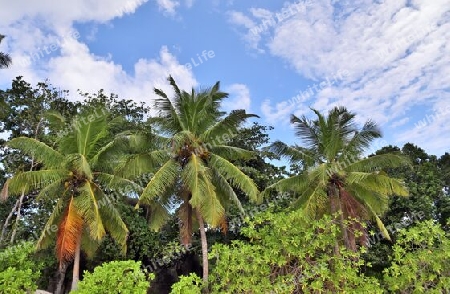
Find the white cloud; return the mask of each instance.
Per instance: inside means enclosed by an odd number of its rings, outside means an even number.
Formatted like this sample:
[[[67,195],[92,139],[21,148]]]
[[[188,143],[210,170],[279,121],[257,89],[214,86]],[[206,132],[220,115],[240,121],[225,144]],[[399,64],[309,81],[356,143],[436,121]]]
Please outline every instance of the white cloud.
[[[158,0],[156,1],[160,9],[161,10],[165,12],[166,14],[170,15],[174,15],[176,11],[176,9],[180,4],[180,2],[179,1],[171,0]]]
[[[290,119],[290,115],[294,112],[295,108],[295,104],[292,104],[286,101],[280,102],[275,104],[275,106],[272,106],[270,100],[266,99],[261,105],[261,110],[263,114],[266,121],[271,124],[280,124],[278,125],[288,124]]]
[[[319,0],[310,3],[304,13],[298,13],[281,22],[277,22],[271,27],[267,36],[262,36],[255,46],[264,49],[283,60],[302,76],[317,82],[324,80],[340,70],[346,70],[350,74],[343,81],[315,93],[315,101],[311,106],[322,111],[327,110],[336,105],[343,105],[357,113],[360,122],[372,118],[384,127],[407,126],[408,122],[404,118],[410,112],[426,104],[432,109],[444,100],[448,100],[450,88],[450,44],[450,2],[446,0],[429,1],[419,0],[382,1],[378,3],[370,0],[355,0],[335,5],[326,0]],[[447,126],[436,121],[429,127],[434,129],[426,132],[409,129],[401,138],[405,140],[418,140],[431,147],[433,141],[439,142],[432,151],[442,152],[441,147],[450,146],[450,137],[442,135],[449,131]],[[269,120],[275,120],[289,108],[289,104],[280,102],[273,108],[265,101],[262,106]],[[293,111],[299,111],[309,106],[299,102]]]
[[[226,87],[225,92],[228,92],[230,94],[228,99],[225,99],[222,104],[222,106],[226,111],[230,111],[234,109],[244,109],[248,113],[250,113],[251,100],[250,91],[246,85],[242,84],[233,84],[230,86]]]
[[[0,85],[9,85],[11,80],[19,75],[32,84],[48,79],[53,85],[63,89],[68,89],[72,94],[70,99],[75,99],[77,89],[87,92],[95,92],[102,88],[107,92],[113,92],[124,98],[131,98],[137,101],[145,101],[150,104],[154,86],[159,87],[170,93],[171,89],[165,80],[170,73],[182,89],[189,89],[197,84],[192,71],[179,63],[175,56],[170,53],[166,46],[162,47],[154,59],[139,59],[134,66],[134,72],[129,73],[124,70],[121,65],[114,62],[111,56],[98,56],[92,53],[87,45],[80,41],[80,35],[73,28],[73,22],[87,21],[102,22],[132,12],[148,0],[131,0],[126,2],[119,0],[93,2],[85,0],[76,0],[69,3],[63,3],[51,1],[27,2],[20,0],[8,4],[8,10],[0,10],[0,31],[8,36],[5,40],[5,51],[11,53],[13,60],[13,65],[6,71],[0,71]]]
[[[228,11],[227,13],[228,17],[228,21],[232,24],[238,26],[242,26],[246,29],[246,33],[242,35],[243,40],[244,40],[250,49],[256,50],[261,53],[265,51],[257,47],[261,39],[260,34],[255,31],[257,24],[249,17],[238,11]]]
[[[160,88],[169,93],[172,91],[166,80],[169,73],[173,76],[180,88],[188,90],[197,83],[191,72],[183,65],[179,64],[177,60],[168,50],[165,46],[161,48],[158,58],[149,60],[141,59],[134,65],[134,75],[127,74],[118,63],[116,64],[110,59],[97,56],[91,53],[86,45],[73,40],[62,49],[61,55],[50,60],[47,71],[51,82],[58,85],[62,88],[71,90],[72,92],[79,88],[84,92],[94,92],[100,89],[104,89],[109,92],[113,92],[124,98],[131,98],[136,101],[151,102],[151,98],[154,98],[153,89],[155,87]]]
[[[100,0],[96,1],[84,0],[64,1],[42,0],[38,1],[16,0],[8,2],[7,9],[0,9],[0,27],[20,21],[38,18],[42,19],[44,23],[54,27],[71,25],[74,21],[85,22],[89,21],[106,22],[116,17],[120,17],[126,14],[132,13],[139,7],[149,0],[130,0],[126,1],[120,0]]]

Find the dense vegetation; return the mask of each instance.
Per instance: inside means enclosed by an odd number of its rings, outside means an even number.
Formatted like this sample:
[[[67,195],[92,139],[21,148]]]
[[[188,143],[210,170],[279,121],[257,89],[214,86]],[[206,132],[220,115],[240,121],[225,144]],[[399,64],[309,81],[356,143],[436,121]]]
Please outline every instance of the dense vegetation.
[[[173,88],[173,96],[155,88],[158,98],[150,106],[103,93],[79,93],[83,101],[73,102],[65,91],[58,91],[45,82],[34,87],[19,77],[13,81],[10,89],[0,90],[0,133],[6,133],[8,138],[0,143],[1,230],[0,241],[0,293],[26,293],[40,288],[55,293],[246,293],[449,293],[450,282],[450,154],[446,153],[439,158],[410,143],[402,147],[386,146],[368,156],[367,151],[381,134],[379,127],[371,120],[360,126],[355,123],[355,114],[339,106],[326,113],[311,110],[312,118],[291,116],[298,144],[290,146],[280,141],[272,142],[267,134],[272,127],[259,124],[257,116],[238,109],[228,113],[221,110],[221,102],[228,97],[217,83],[210,88],[186,92],[180,89],[172,78],[167,79]],[[287,166],[275,164],[281,158]],[[4,67],[11,61],[4,59]]]

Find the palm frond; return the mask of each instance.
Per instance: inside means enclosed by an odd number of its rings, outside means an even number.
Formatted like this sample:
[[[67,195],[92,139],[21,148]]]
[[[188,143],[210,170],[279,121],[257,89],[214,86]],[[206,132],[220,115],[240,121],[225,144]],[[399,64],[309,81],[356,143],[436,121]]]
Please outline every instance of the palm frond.
[[[100,189],[94,184],[86,180],[82,186],[78,188],[79,195],[74,199],[73,203],[76,208],[79,215],[83,218],[85,225],[89,228],[90,236],[93,240],[100,241],[104,236],[106,232],[104,227],[99,209],[99,205],[98,200],[96,194],[102,193]]]
[[[214,185],[216,189],[216,193],[220,201],[224,207],[225,208],[226,208],[228,203],[231,202],[237,207],[241,214],[245,214],[245,211],[238,197],[233,189],[223,176],[218,173],[219,172],[213,172],[213,176],[212,180]]]
[[[30,156],[36,161],[44,164],[48,168],[53,168],[60,167],[64,160],[64,156],[49,146],[33,138],[19,137],[20,138],[15,138],[6,143],[7,146],[12,148],[21,150],[21,151]]]
[[[78,212],[74,204],[74,199],[72,196],[64,214],[64,216],[59,226],[57,237],[57,244],[56,248],[58,261],[62,264],[72,261],[74,257],[77,245],[77,241],[81,236],[83,228],[83,220],[81,216]]]
[[[76,145],[79,153],[87,158],[92,158],[97,152],[97,143],[107,135],[107,131],[106,116],[103,112],[99,114],[96,110],[95,114],[91,113],[81,114],[74,120],[77,120],[76,127],[74,131],[76,135]]]
[[[226,179],[234,186],[238,188],[248,195],[248,196],[252,201],[259,202],[261,201],[258,189],[252,179],[245,174],[234,165],[227,160],[215,154],[211,154],[211,159],[208,165],[219,173]]]
[[[209,151],[219,156],[227,159],[228,160],[237,160],[241,159],[244,160],[248,160],[254,158],[256,154],[254,151],[251,151],[237,147],[230,146],[224,145],[215,145],[210,147]]]
[[[104,227],[115,241],[120,245],[121,245],[122,253],[126,253],[127,247],[127,240],[129,232],[125,224],[122,219],[118,210],[112,205],[100,205],[98,209],[101,220]],[[97,196],[98,201],[100,202],[107,197],[100,189],[96,190]]]
[[[408,196],[409,193],[403,182],[400,180],[392,178],[384,174],[380,173],[370,173],[356,172],[352,172],[347,174],[346,181],[349,185],[357,184],[362,185],[376,193],[384,195],[389,195]]]
[[[364,159],[355,159],[352,163],[351,158],[345,168],[346,172],[351,172],[355,171],[366,172],[379,171],[388,168],[394,168],[404,166],[412,166],[409,158],[398,153],[391,153],[385,154],[372,156]]]
[[[308,149],[297,146],[289,146],[283,142],[279,141],[275,141],[277,142],[272,143],[269,150],[277,155],[288,159],[292,163],[303,162],[308,165],[312,165],[315,161],[314,154]]]
[[[49,218],[46,223],[38,241],[36,246],[38,251],[39,250],[48,248],[52,243],[53,245],[57,236],[58,229],[61,222],[66,215],[67,207],[70,202],[67,196],[63,194],[58,200],[53,208],[53,210]]]
[[[60,182],[69,177],[70,175],[69,170],[41,170],[37,171],[32,171],[17,173],[13,178],[9,179],[8,188],[8,192],[12,195],[17,195],[25,191],[26,194],[33,190],[41,189],[55,182]]]
[[[212,125],[207,129],[200,135],[200,140],[207,143],[216,142],[223,142],[224,135],[225,136],[230,139],[231,139],[237,135],[237,128],[249,118],[259,116],[252,114],[248,114],[243,110],[235,110],[231,112],[224,118]]]
[[[178,176],[179,166],[177,162],[171,159],[166,162],[154,175],[143,191],[141,197],[140,195],[139,203],[147,204],[147,205],[151,203],[151,200],[161,194],[164,194],[170,187],[174,185]]]

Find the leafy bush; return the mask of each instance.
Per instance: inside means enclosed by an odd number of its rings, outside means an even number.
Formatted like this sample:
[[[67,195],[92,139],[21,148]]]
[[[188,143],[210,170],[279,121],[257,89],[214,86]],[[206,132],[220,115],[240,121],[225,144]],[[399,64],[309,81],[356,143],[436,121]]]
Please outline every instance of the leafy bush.
[[[200,277],[199,277],[194,273],[192,273],[188,276],[181,276],[179,281],[177,283],[173,284],[171,289],[171,294],[201,294],[202,285],[202,281]]]
[[[445,291],[450,289],[450,239],[442,229],[431,221],[425,221],[412,228],[400,230],[398,236],[396,243],[393,248],[392,265],[384,271],[384,279],[387,289],[395,293],[446,293]]]
[[[335,224],[329,215],[319,220],[307,220],[301,211],[295,211],[290,213],[276,213],[266,212],[255,217],[242,232],[250,241],[233,241],[230,246],[221,244],[215,244],[210,257],[216,262],[212,269],[210,282],[213,293],[294,293],[326,293],[330,292],[341,293],[383,293],[379,282],[374,278],[364,276],[360,271],[363,261],[360,257],[361,252],[352,252],[340,245],[340,253],[337,257],[333,251],[336,241],[340,235],[339,227]]]
[[[151,281],[155,276],[151,273],[147,279],[146,274],[140,269],[141,264],[140,262],[130,261],[111,261],[95,268],[93,273],[86,272],[85,270],[83,280],[79,282],[77,290],[70,292],[74,294],[91,294],[95,293],[102,294],[116,293],[127,294],[146,294]]]
[[[34,292],[37,288],[37,282],[40,276],[40,271],[42,268],[42,263],[37,263],[33,259],[35,248],[34,243],[30,242],[24,242],[6,249],[0,252],[0,293],[9,293],[13,294],[18,293]]]

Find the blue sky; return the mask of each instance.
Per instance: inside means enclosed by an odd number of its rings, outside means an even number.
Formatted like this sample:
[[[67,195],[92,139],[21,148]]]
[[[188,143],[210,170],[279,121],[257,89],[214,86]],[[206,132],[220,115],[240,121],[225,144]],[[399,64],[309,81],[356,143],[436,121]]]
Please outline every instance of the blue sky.
[[[101,88],[118,94],[123,98],[152,103],[154,86],[170,91],[165,81],[167,74],[172,74],[182,88],[207,87],[220,80],[222,89],[230,93],[225,109],[243,108],[260,116],[259,123],[275,126],[270,138],[296,143],[289,121],[290,114],[311,116],[310,106],[325,112],[335,105],[342,105],[357,113],[361,123],[370,118],[376,121],[383,130],[384,138],[372,146],[374,150],[388,144],[401,146],[408,141],[416,144],[434,154],[440,155],[450,150],[450,2],[446,0],[424,1],[351,0],[347,1],[323,0],[282,1],[182,0],[97,0],[75,0],[68,3],[40,0],[35,1],[17,0],[6,4],[0,12],[0,33],[7,35],[0,50],[12,54],[14,64],[10,69],[0,71],[0,88],[7,88],[15,76],[22,75],[33,84],[48,79],[54,86],[71,91],[70,99],[77,100],[76,89],[93,93]]]

